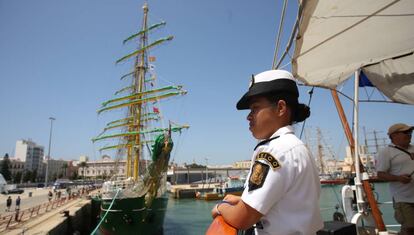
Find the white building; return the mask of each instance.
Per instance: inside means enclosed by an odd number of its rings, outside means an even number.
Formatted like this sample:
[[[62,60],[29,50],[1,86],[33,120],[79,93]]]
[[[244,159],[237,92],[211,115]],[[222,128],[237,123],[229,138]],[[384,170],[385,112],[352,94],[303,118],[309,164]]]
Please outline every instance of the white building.
[[[79,162],[88,162],[89,160],[88,156],[84,155],[81,155],[79,158]]]
[[[9,169],[12,175],[15,175],[20,172],[21,173],[22,173],[25,165],[25,162],[23,162],[18,159],[10,158],[10,162]]]
[[[69,165],[68,161],[62,160],[49,159],[48,164],[49,164],[48,169],[48,181],[52,180],[56,178],[67,178],[66,171]],[[46,160],[44,160],[44,164],[46,165]],[[66,170],[65,167],[65,163],[66,165]]]
[[[89,177],[87,178],[102,176],[110,176],[114,175],[125,176],[126,174],[126,160],[122,159],[116,160],[111,159],[109,156],[104,156],[101,160],[91,161],[86,162],[86,167],[82,167],[79,163],[78,165],[79,169],[78,170],[78,175],[82,177]]]
[[[41,165],[44,154],[44,147],[36,144],[36,143],[30,140],[18,140],[16,143],[15,153],[15,157],[16,159],[20,159],[20,161],[25,162],[25,164],[24,169],[27,170],[41,172]]]
[[[373,156],[368,153],[368,149],[367,146],[363,145],[359,146],[359,154],[361,162],[367,169],[369,171],[373,171],[374,169],[374,156]],[[348,165],[353,166],[354,164],[354,160],[350,146],[347,146],[346,149],[346,154],[345,161]],[[352,171],[354,170],[352,169],[351,169]]]

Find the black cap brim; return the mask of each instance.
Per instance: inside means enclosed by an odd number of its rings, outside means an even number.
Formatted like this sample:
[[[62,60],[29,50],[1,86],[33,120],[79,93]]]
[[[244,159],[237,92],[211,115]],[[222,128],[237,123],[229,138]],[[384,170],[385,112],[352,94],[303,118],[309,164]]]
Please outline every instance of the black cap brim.
[[[295,96],[296,98],[299,97],[299,93],[296,84],[296,82],[290,79],[279,79],[271,81],[255,83],[250,87],[248,92],[245,93],[237,103],[236,108],[239,110],[249,109],[250,101],[250,100],[253,96],[262,95],[270,93],[276,93],[280,92],[289,93]]]

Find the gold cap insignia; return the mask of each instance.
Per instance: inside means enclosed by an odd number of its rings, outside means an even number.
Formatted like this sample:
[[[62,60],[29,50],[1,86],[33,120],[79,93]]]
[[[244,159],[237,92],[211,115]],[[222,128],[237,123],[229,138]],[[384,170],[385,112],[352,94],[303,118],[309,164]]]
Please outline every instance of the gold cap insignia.
[[[249,84],[249,89],[252,87],[255,82],[255,78],[253,74],[251,76],[251,80]]]

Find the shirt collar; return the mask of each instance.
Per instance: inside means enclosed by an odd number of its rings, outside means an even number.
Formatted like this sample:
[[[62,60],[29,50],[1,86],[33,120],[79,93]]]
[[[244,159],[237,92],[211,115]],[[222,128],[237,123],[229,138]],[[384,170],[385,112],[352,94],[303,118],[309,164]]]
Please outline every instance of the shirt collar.
[[[268,143],[274,139],[277,139],[279,136],[290,133],[292,134],[294,133],[293,130],[294,130],[292,126],[288,125],[288,126],[283,127],[277,130],[270,138],[259,141],[257,145],[255,146],[254,150],[255,150],[260,146]]]
[[[289,133],[294,133],[294,129],[293,126],[289,125],[283,127],[278,129],[270,138],[277,137],[275,136],[279,136]]]

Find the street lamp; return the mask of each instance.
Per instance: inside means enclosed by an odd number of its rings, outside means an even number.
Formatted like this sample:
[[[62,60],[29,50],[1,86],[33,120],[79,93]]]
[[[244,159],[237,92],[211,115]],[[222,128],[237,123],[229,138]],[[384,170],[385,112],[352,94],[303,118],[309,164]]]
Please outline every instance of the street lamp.
[[[54,117],[49,117],[50,121],[50,133],[49,138],[48,155],[46,157],[46,170],[45,183],[45,187],[47,187],[48,183],[48,173],[49,161],[48,163],[50,156],[51,143],[52,135],[53,121],[56,120]]]

